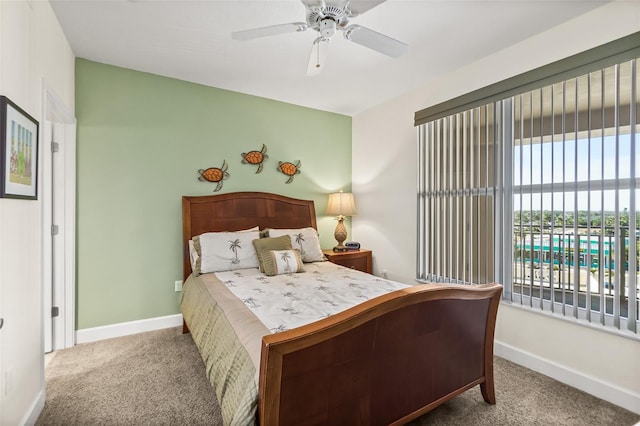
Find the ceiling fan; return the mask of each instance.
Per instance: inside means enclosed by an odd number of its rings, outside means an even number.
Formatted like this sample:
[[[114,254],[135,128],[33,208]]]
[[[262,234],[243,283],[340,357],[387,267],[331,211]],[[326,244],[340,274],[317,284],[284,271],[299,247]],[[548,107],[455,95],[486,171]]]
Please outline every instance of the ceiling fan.
[[[394,58],[402,56],[408,49],[407,44],[362,26],[354,24],[349,25],[350,20],[385,2],[387,0],[301,0],[306,10],[306,22],[295,22],[233,32],[231,38],[243,41],[293,32],[301,32],[311,29],[317,32],[318,36],[313,43],[306,75],[316,75],[323,69],[328,52],[328,45],[336,31],[342,31],[346,39],[358,44]]]

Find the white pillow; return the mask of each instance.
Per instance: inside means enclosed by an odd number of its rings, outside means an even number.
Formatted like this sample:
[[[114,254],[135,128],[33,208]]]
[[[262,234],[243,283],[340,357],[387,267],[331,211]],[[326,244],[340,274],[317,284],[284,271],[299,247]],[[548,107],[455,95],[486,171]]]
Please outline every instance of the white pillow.
[[[258,268],[258,261],[252,241],[259,238],[259,231],[238,231],[236,232],[218,232],[202,234],[193,238],[194,246],[199,257],[196,261],[196,265],[194,271],[195,275],[206,273],[251,268]]]
[[[314,262],[326,260],[325,259],[321,249],[317,232],[313,227],[306,227],[308,228],[288,229],[268,229],[269,237],[276,237],[284,235],[289,235],[291,239],[292,247],[299,250],[302,258],[303,262]]]
[[[199,257],[199,250],[196,250],[195,245],[193,239],[188,240],[188,246],[190,258],[191,270],[195,275],[199,275],[199,272],[197,272],[197,266]],[[254,227],[249,229],[237,231],[235,232],[244,232],[259,231],[259,226]]]

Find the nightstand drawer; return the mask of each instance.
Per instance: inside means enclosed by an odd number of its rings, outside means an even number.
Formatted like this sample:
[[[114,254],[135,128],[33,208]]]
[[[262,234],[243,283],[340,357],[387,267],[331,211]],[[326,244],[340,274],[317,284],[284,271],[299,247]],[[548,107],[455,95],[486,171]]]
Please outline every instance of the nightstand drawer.
[[[368,273],[372,273],[372,254],[371,250],[360,250],[340,252],[335,252],[331,250],[324,250],[323,252],[330,262]]]

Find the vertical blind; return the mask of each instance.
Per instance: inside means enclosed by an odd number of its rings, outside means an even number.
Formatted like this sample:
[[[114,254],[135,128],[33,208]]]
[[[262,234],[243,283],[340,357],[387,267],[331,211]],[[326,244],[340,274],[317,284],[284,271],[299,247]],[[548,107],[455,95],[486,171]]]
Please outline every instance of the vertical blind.
[[[640,229],[636,201],[639,179],[637,146],[639,105],[637,60],[633,59],[463,111],[433,120],[419,126],[418,235],[417,277],[420,281],[463,283],[501,282],[505,285],[504,297],[516,303],[638,334],[638,284]]]
[[[495,246],[500,244],[501,240],[495,238],[496,224],[494,214],[496,195],[499,190],[498,179],[497,155],[501,153],[501,142],[503,138],[502,119],[503,102],[499,101],[430,122],[419,127],[419,137],[418,228],[419,232],[417,274],[419,280],[434,282],[465,283],[498,281],[496,274],[496,263],[498,259],[492,255]]]

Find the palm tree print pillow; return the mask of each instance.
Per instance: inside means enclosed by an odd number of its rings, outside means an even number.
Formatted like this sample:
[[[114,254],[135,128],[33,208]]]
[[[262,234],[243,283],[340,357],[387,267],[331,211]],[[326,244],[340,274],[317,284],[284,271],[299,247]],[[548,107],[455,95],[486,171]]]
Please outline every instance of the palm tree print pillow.
[[[238,232],[222,232],[206,233],[193,238],[194,246],[199,257],[196,261],[194,273],[199,274],[239,269],[258,268],[258,261],[252,241],[259,238],[259,231],[240,231]]]
[[[299,250],[302,258],[303,262],[315,262],[325,260],[319,241],[317,230],[312,227],[306,227],[308,228],[288,229],[268,229],[269,237],[278,237],[284,235],[289,235],[291,239],[292,247]]]
[[[263,261],[264,271],[267,276],[296,273],[305,271],[304,270],[303,262],[301,256],[300,251],[296,249],[290,250],[272,250],[263,256]]]
[[[260,272],[264,272],[264,257],[272,250],[289,250],[293,248],[290,239],[288,235],[283,235],[283,236],[271,238],[267,237],[262,238],[252,241],[255,249],[259,264],[259,268]]]

